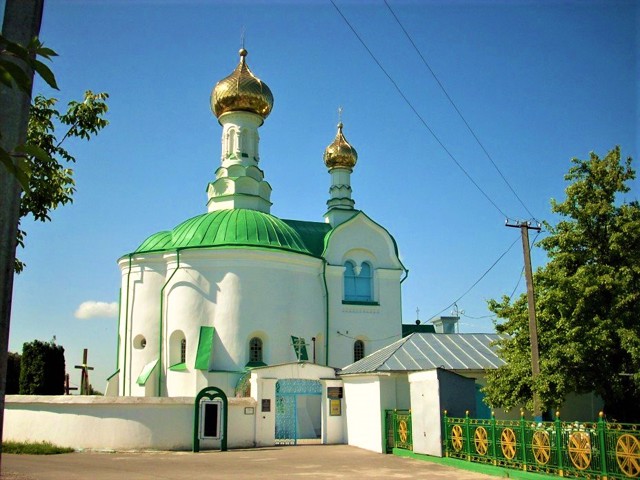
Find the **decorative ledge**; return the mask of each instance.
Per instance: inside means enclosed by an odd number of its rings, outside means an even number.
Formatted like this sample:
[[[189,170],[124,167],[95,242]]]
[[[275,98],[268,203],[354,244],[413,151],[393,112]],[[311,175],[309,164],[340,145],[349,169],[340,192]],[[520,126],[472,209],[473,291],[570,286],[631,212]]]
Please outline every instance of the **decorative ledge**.
[[[344,305],[349,305],[370,306],[378,306],[381,305],[377,302],[356,301],[351,301],[343,300],[342,303]]]

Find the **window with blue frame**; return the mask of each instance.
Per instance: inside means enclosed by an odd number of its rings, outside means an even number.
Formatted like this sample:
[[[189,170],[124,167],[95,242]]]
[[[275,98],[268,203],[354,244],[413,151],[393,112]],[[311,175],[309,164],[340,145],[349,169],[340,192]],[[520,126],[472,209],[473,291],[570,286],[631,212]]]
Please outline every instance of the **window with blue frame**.
[[[372,287],[372,266],[367,262],[363,262],[360,268],[359,274],[356,274],[355,264],[351,261],[345,262],[344,285],[344,300],[355,302],[373,302]]]

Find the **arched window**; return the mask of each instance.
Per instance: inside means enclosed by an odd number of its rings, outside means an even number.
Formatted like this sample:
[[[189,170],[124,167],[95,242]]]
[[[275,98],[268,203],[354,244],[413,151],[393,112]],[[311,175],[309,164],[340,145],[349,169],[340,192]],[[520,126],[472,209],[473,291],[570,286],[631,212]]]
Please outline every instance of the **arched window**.
[[[365,357],[365,349],[364,342],[361,340],[356,340],[354,343],[353,352],[354,350],[354,362],[355,362]]]
[[[348,301],[365,302],[373,302],[372,289],[372,266],[367,262],[363,262],[361,266],[358,274],[356,274],[356,268],[352,261],[345,262],[344,285],[344,300]]]
[[[262,340],[257,337],[253,337],[249,343],[249,362],[263,362],[263,347]]]
[[[174,330],[169,337],[169,366],[171,370],[184,370],[186,367],[186,338],[184,332],[180,330]]]
[[[180,348],[180,361],[181,363],[185,363],[186,361],[186,340],[184,337],[181,341]]]

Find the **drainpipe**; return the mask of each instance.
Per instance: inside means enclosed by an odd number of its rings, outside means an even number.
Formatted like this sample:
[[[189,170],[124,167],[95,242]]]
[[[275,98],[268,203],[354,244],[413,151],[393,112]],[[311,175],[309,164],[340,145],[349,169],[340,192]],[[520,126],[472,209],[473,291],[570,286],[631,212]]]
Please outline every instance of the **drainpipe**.
[[[402,290],[400,287],[400,308],[401,322],[401,326],[402,324],[402,304],[403,306],[402,299]],[[402,278],[400,282],[400,286],[402,286],[402,283],[407,279],[409,271],[405,268],[404,270],[405,274],[404,278]],[[401,338],[402,336],[402,330],[401,332]]]
[[[123,343],[124,347],[123,370],[122,374],[123,386],[123,391],[122,395],[125,396],[126,394],[126,377],[127,365],[126,361],[127,353],[127,340],[129,312],[130,284],[130,278],[132,266],[132,258],[133,254],[129,254],[128,257],[127,287],[126,295],[125,310],[125,322]],[[129,377],[129,392],[131,392],[131,380]]]
[[[119,290],[118,311],[117,334],[117,344],[116,367],[116,372],[119,368],[119,357],[121,342],[120,328],[121,320],[121,309],[122,291],[121,286]]]
[[[177,263],[175,268],[160,290],[160,308],[159,331],[159,342],[158,365],[158,397],[162,397],[162,370],[163,366],[162,362],[163,342],[163,321],[164,299],[164,290],[180,267],[180,249],[176,249]]]
[[[326,276],[326,268],[327,262],[323,257],[323,281],[325,292],[325,312],[326,316],[325,321],[326,326],[325,343],[326,356],[325,361],[325,365],[329,367],[329,296],[327,283]]]
[[[401,279],[400,284],[401,284],[407,279],[409,271],[406,269],[404,269],[405,274],[404,278]]]

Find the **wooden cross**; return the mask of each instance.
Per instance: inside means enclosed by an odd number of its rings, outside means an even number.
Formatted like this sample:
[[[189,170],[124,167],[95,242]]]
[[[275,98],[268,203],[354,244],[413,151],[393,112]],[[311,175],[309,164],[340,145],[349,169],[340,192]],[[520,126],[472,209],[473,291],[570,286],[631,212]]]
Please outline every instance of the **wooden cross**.
[[[90,389],[89,376],[88,371],[94,369],[93,367],[89,367],[87,362],[88,354],[88,349],[85,348],[83,351],[83,361],[82,365],[76,365],[75,368],[81,369],[81,373],[80,394],[83,395],[90,395]]]
[[[65,385],[64,389],[65,395],[70,395],[70,391],[74,390],[78,390],[78,387],[71,387],[70,384],[70,377],[68,373],[66,374],[65,375]]]

